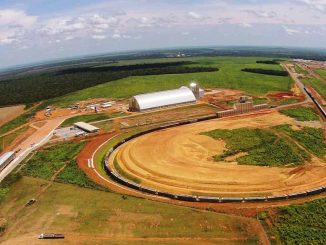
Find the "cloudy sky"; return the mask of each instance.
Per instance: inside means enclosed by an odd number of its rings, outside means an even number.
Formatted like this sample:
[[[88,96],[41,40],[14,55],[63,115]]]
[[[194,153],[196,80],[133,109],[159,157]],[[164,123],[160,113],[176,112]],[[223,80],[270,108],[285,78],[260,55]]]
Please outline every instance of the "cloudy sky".
[[[320,47],[326,47],[326,0],[104,0],[0,0],[0,68],[14,65],[53,59],[106,52],[169,47],[219,45],[246,45]]]

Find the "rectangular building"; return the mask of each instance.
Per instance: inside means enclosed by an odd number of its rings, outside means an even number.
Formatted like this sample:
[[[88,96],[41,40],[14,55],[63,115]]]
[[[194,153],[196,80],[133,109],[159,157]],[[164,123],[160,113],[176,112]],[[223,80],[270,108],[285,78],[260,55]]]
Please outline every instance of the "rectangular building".
[[[15,157],[15,152],[11,151],[9,152],[7,152],[0,156],[0,171],[4,169]]]
[[[90,133],[94,133],[99,131],[99,128],[96,127],[90,124],[83,122],[76,122],[78,123],[74,123],[74,126],[86,132]]]

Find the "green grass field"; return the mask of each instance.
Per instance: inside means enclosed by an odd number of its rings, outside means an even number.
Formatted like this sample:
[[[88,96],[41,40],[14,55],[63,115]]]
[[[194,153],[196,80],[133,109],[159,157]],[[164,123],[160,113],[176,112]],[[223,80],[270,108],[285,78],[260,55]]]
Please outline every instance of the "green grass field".
[[[36,177],[48,180],[67,163],[72,161],[77,155],[84,145],[86,143],[61,143],[49,147],[39,151],[22,167],[21,173],[25,176],[29,176]]]
[[[257,64],[256,61],[262,58],[248,57],[214,57],[210,58],[201,57],[197,58],[190,58],[186,60],[198,62],[191,66],[203,66],[218,67],[220,70],[216,72],[209,72],[185,74],[162,75],[148,76],[141,76],[131,77],[110,82],[69,94],[51,101],[60,106],[67,106],[75,102],[91,98],[105,97],[108,98],[125,98],[136,94],[175,88],[189,84],[190,81],[195,80],[199,81],[200,86],[206,88],[227,88],[243,90],[252,95],[260,96],[270,91],[289,91],[291,87],[292,82],[289,77],[283,77],[250,73],[242,72],[241,69],[246,68],[250,68],[273,69],[282,70],[280,66],[264,64]]]
[[[318,79],[314,78],[307,78],[302,80],[304,84],[312,86],[326,101],[326,83],[323,82]]]
[[[295,145],[283,138],[278,136],[272,132],[260,129],[238,128],[240,129],[226,130],[217,129],[209,132],[202,133],[215,139],[221,139],[225,141],[227,149],[222,155],[218,155],[214,157],[216,161],[224,161],[226,157],[241,153],[247,153],[247,155],[241,156],[236,159],[239,164],[265,166],[277,166],[298,165],[303,163],[309,157]]]
[[[300,108],[281,110],[280,109],[280,113],[289,116],[298,120],[299,121],[317,121],[319,120],[319,116],[318,115],[312,108],[308,108],[300,107]]]
[[[269,218],[272,222],[271,233],[276,236],[279,243],[284,244],[298,244],[302,245],[321,244],[326,244],[326,198],[302,204],[283,207],[277,209],[277,213],[273,217]]]
[[[296,72],[296,73],[304,75],[309,75],[308,71],[307,71],[303,69],[299,66],[295,64],[294,67],[294,68]]]
[[[304,127],[300,130],[294,130],[288,125],[281,125],[276,127],[277,128],[285,132],[290,136],[296,140],[300,144],[307,149],[312,153],[320,157],[326,157],[326,143],[324,139],[323,130],[324,129],[318,128]]]
[[[1,241],[12,239],[10,244],[16,244],[18,238],[24,234],[24,243],[27,239],[31,245],[37,239],[35,235],[44,232],[50,232],[65,233],[65,242],[84,244],[100,244],[107,242],[111,244],[170,244],[187,242],[192,239],[197,239],[197,244],[203,242],[235,244],[258,244],[257,235],[253,234],[249,219],[173,205],[112,193],[88,189],[66,184],[54,183],[46,190],[41,190],[48,182],[44,180],[28,177],[24,177],[14,184],[5,201],[0,204],[1,216],[8,221],[7,228],[11,230],[1,237]],[[37,196],[37,202],[29,207],[23,207],[27,201]],[[43,194],[38,196],[39,192]]]
[[[318,69],[314,71],[318,73],[318,74],[326,79],[326,70],[324,69]]]
[[[81,187],[89,188],[106,191],[106,190],[108,190],[103,187],[98,185],[89,179],[85,173],[79,168],[76,161],[72,159],[66,166],[57,176],[55,179],[57,182],[73,184],[77,185]]]

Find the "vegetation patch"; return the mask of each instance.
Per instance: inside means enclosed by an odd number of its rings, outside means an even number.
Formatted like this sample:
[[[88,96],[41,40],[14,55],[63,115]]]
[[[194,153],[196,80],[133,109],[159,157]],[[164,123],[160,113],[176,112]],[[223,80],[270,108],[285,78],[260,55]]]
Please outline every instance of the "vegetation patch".
[[[309,72],[303,69],[299,66],[295,64],[294,66],[294,70],[295,68],[296,73],[304,75],[309,75]]]
[[[313,109],[311,108],[300,107],[300,108],[289,109],[281,110],[279,111],[283,114],[291,117],[294,118],[299,121],[318,121],[319,119],[319,117]]]
[[[21,179],[22,175],[19,172],[17,173],[13,171],[3,179],[0,184],[0,203],[4,201],[7,194],[10,190],[11,186],[20,179]]]
[[[318,69],[314,71],[318,73],[318,74],[326,79],[326,70],[324,69]]]
[[[286,206],[278,208],[277,215],[272,219],[273,227],[273,232],[279,239],[282,243],[287,244],[300,244],[304,245],[317,244],[326,244],[326,198],[302,204]]]
[[[82,148],[85,143],[60,143],[62,144],[57,144],[41,150],[34,155],[23,167],[21,171],[23,175],[28,176],[36,177],[48,180],[50,180],[53,175],[59,170],[68,162],[75,158]]]
[[[17,137],[28,129],[27,125],[26,127],[23,127],[7,135],[0,137],[0,152],[4,150],[4,148],[5,148],[11,144]]]
[[[268,103],[268,99],[266,98],[253,98],[253,104],[255,105],[264,104]]]
[[[73,184],[77,185],[81,187],[90,188],[100,190],[107,191],[107,189],[97,184],[88,178],[88,177],[78,166],[76,160],[71,160],[66,166],[58,175],[55,180],[58,182],[65,183]]]
[[[6,80],[0,82],[0,93],[5,94],[10,94],[10,96],[0,96],[0,105],[6,105],[22,103],[29,103],[54,98],[79,90],[106,82],[108,82],[132,76],[160,75],[161,74],[174,74],[210,72],[215,72],[219,70],[215,67],[201,67],[197,66],[193,67],[182,66],[183,63],[170,64],[170,66],[166,66],[166,63],[158,63],[154,64],[151,64],[148,69],[147,65],[140,64],[136,66],[122,66],[94,67],[92,66],[77,68],[66,69],[61,71],[36,73],[30,75],[26,75],[22,78]]]
[[[280,103],[278,104],[283,105],[292,104],[300,102],[300,100],[295,98],[284,98],[278,102]]]
[[[284,139],[267,130],[244,128],[238,128],[240,129],[226,130],[221,130],[219,129],[208,132],[202,133],[215,139],[221,139],[225,141],[227,149],[223,154],[213,157],[217,161],[223,161],[227,157],[243,152],[247,153],[247,155],[241,156],[236,159],[239,164],[266,166],[274,166],[297,165],[302,164],[308,156],[294,144],[292,144]]]
[[[275,70],[271,70],[255,68],[245,68],[243,69],[242,70],[242,71],[251,73],[255,73],[267,75],[280,76],[287,76],[289,75],[287,71]]]
[[[259,64],[266,64],[279,65],[281,60],[275,59],[271,60],[257,60],[256,63]]]
[[[276,127],[277,128],[282,130],[290,136],[295,139],[303,146],[311,152],[316,155],[320,157],[322,157],[326,155],[326,144],[324,138],[323,129],[320,128],[304,127],[300,130],[294,130],[288,125],[281,125]]]
[[[307,78],[302,80],[305,85],[309,85],[315,89],[326,101],[326,83],[318,79],[314,78]]]

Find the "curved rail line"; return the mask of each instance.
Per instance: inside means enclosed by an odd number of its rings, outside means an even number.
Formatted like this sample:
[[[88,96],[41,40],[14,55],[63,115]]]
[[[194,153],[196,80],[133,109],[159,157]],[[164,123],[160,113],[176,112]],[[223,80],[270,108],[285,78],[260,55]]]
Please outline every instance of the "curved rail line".
[[[202,117],[197,119],[193,119],[181,122],[173,123],[144,131],[128,137],[120,141],[114,146],[110,149],[106,157],[103,161],[104,167],[106,172],[112,179],[121,184],[132,189],[140,191],[144,193],[150,194],[154,195],[178,200],[182,201],[195,202],[224,203],[241,202],[255,202],[278,201],[299,198],[318,194],[326,192],[326,186],[322,186],[304,191],[281,195],[265,196],[239,197],[221,197],[203,196],[199,196],[179,194],[175,194],[154,189],[144,186],[138,184],[126,179],[119,174],[114,171],[108,164],[108,160],[111,155],[118,147],[127,142],[133,139],[146,134],[160,130],[179,126],[193,123],[197,122],[210,120],[218,118],[216,114],[216,116],[210,116]],[[314,101],[316,103],[312,95],[309,92],[308,94]],[[323,110],[322,113],[326,113]],[[326,116],[325,114],[322,115]]]

